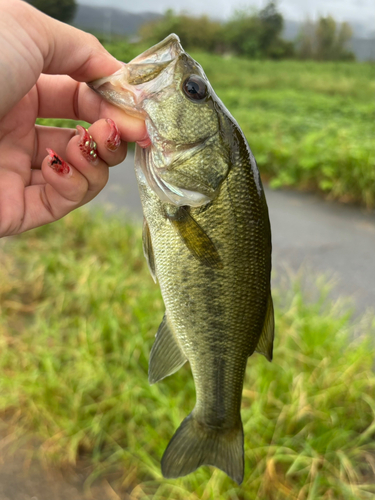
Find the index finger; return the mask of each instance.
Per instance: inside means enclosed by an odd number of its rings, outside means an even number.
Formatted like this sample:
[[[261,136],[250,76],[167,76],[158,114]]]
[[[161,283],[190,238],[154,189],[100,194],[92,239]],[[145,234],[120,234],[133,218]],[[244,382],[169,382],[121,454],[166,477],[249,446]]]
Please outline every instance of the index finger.
[[[147,133],[144,121],[129,115],[122,111],[118,108],[106,102],[85,84],[77,82],[68,76],[57,75],[41,75],[37,83],[37,87],[39,98],[39,103],[38,116],[42,118],[67,118],[77,120],[83,120],[90,123],[94,123],[101,118],[111,118],[119,127],[122,139],[129,142],[140,141],[147,137]]]

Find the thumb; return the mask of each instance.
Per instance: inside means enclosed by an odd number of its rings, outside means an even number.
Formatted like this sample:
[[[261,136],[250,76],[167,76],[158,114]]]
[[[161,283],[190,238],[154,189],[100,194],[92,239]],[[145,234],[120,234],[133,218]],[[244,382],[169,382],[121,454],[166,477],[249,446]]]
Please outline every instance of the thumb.
[[[78,81],[88,82],[104,76],[108,76],[122,67],[122,64],[111,55],[100,43],[95,36],[58,21],[44,16],[43,20],[49,32],[49,36],[42,40],[44,59],[43,73],[52,74],[66,74]]]
[[[60,22],[42,13],[24,1],[16,0],[0,0],[0,87],[1,91],[0,108],[0,117],[4,116],[22,97],[26,95],[35,84],[41,73],[70,75],[73,79],[80,81],[89,81],[112,74],[123,65],[108,53],[94,36]]]
[[[100,43],[97,38],[90,34],[54,19],[31,7],[37,20],[38,29],[36,41],[43,57],[43,67],[41,72],[51,74],[63,74],[68,75],[78,81],[90,81],[94,79],[110,75],[122,67],[121,63],[114,58]]]

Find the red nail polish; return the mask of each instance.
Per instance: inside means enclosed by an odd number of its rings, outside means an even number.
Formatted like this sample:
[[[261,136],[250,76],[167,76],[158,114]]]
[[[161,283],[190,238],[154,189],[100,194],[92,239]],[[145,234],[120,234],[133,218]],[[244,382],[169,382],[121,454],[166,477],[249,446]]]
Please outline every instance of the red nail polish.
[[[119,147],[121,143],[121,138],[119,130],[115,122],[111,119],[106,119],[106,122],[109,124],[110,128],[110,134],[106,140],[105,144],[106,144],[107,149],[113,152],[117,150]]]
[[[48,148],[47,149],[46,149],[49,155],[47,161],[49,166],[59,174],[64,175],[72,174],[70,166],[58,155],[52,149]]]
[[[88,132],[88,130],[79,125],[76,127],[80,137],[79,143],[79,147],[82,155],[86,160],[92,163],[96,163],[98,158],[97,146],[91,135]]]
[[[147,133],[146,133],[145,137],[142,139],[136,142],[140,147],[145,148],[151,145],[151,141],[150,138]]]

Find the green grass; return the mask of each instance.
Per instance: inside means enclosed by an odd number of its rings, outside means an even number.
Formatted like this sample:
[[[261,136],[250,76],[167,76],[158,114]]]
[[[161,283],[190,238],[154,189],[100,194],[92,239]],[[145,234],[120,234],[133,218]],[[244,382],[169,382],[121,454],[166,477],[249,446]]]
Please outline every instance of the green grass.
[[[36,122],[38,125],[49,126],[59,127],[66,128],[70,128],[75,129],[78,123],[79,124],[86,128],[90,125],[86,122],[82,121],[76,121],[72,119],[48,118],[38,118]]]
[[[235,57],[228,58],[202,53],[192,53],[193,57],[201,63],[216,92],[239,123],[245,134],[256,158],[262,175],[274,188],[288,186],[300,189],[318,191],[328,198],[348,202],[354,202],[370,208],[375,207],[375,102],[373,98],[375,87],[375,67],[369,63],[278,61],[252,61]],[[131,45],[121,41],[105,45],[114,56],[126,62],[145,50],[145,46]],[[41,124],[75,126],[72,121],[43,120]]]
[[[192,54],[202,64],[216,92],[239,123],[247,138],[263,175],[270,179],[272,187],[291,186],[302,189],[317,190],[325,194],[328,198],[361,203],[369,208],[375,206],[375,103],[373,97],[375,88],[374,67],[371,63],[326,63],[291,61],[250,61],[237,58],[226,59],[205,54]]]
[[[274,291],[277,332],[273,363],[269,363],[261,356],[255,355],[249,359],[244,387],[242,416],[244,425],[246,462],[244,484],[239,488],[221,472],[207,466],[181,480],[163,480],[160,471],[160,458],[175,429],[194,406],[195,393],[189,366],[158,384],[149,387],[147,379],[148,358],[156,330],[163,316],[163,306],[159,291],[149,275],[141,250],[140,229],[100,214],[90,215],[81,210],[59,222],[14,238],[0,241],[0,413],[20,432],[39,436],[42,442],[40,453],[43,459],[57,464],[74,463],[82,455],[96,466],[90,480],[100,475],[116,472],[122,475],[117,487],[131,493],[131,499],[216,500],[284,500],[344,500],[373,499],[375,494],[375,376],[373,372],[375,320],[370,317],[354,324],[343,308],[327,300],[328,287],[319,283],[320,297],[315,301],[303,296],[297,284],[288,298]]]

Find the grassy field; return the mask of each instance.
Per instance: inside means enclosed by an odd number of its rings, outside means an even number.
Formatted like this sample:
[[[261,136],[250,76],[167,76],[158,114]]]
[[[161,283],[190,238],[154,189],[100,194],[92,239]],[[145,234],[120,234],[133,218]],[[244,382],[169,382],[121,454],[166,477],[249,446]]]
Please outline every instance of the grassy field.
[[[329,198],[347,202],[359,203],[369,208],[375,207],[375,102],[373,98],[375,87],[375,69],[371,63],[326,63],[291,61],[251,61],[238,58],[224,58],[210,54],[192,53],[193,57],[201,63],[216,92],[239,123],[245,134],[257,160],[262,175],[275,187],[289,186],[300,189],[319,191]],[[118,42],[106,46],[118,59],[128,61],[146,48]],[[44,119],[43,124],[52,123]]]
[[[149,275],[141,250],[140,229],[98,214],[90,215],[81,210],[56,223],[14,238],[0,240],[0,410],[9,427],[39,436],[42,442],[40,453],[44,460],[58,464],[73,463],[82,455],[96,466],[88,484],[101,474],[118,473],[117,488],[126,499],[217,500],[352,500],[373,499],[375,494],[375,378],[373,371],[375,320],[370,316],[353,324],[346,310],[327,300],[328,287],[319,282],[320,297],[316,301],[303,296],[297,283],[287,298],[274,291],[277,332],[273,363],[258,355],[250,357],[244,386],[242,412],[245,435],[245,480],[240,488],[219,471],[206,467],[181,480],[163,480],[160,471],[160,458],[175,429],[194,406],[195,393],[189,366],[158,384],[149,387],[147,379],[148,358],[156,330],[163,316],[163,306],[159,291]]]
[[[292,186],[302,189],[319,190],[332,199],[360,202],[370,208],[375,205],[375,102],[373,98],[375,87],[374,66],[370,64],[342,63],[325,63],[290,61],[277,62],[269,61],[247,61],[233,58],[226,60],[206,54],[194,54],[195,58],[201,63],[218,94],[239,123],[247,138],[263,175],[271,179],[271,187]]]
[[[202,65],[216,92],[239,123],[245,134],[254,153],[263,176],[271,180],[271,187],[292,186],[301,189],[318,190],[330,198],[348,202],[358,202],[368,207],[375,206],[375,102],[373,98],[375,87],[375,67],[369,63],[357,63],[282,61],[251,61],[234,57],[228,58],[201,53],[191,53],[193,57]],[[106,47],[120,60],[127,61],[145,49],[119,43]]]

